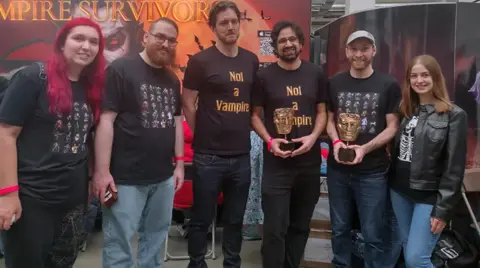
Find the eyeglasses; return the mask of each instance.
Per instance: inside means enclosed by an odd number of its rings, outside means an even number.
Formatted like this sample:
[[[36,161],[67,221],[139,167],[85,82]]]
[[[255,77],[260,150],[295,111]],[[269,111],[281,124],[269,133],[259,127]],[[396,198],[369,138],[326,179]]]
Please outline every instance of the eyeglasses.
[[[178,44],[178,40],[177,42],[176,38],[169,38],[166,36],[162,34],[154,34],[150,32],[147,32],[155,38],[156,42],[163,44],[167,39],[168,41],[169,46],[173,47],[177,45]]]
[[[288,40],[289,41],[291,42],[289,43],[294,43],[298,41],[298,38],[295,36],[289,36],[291,37],[279,39],[278,42],[280,44],[286,44]]]

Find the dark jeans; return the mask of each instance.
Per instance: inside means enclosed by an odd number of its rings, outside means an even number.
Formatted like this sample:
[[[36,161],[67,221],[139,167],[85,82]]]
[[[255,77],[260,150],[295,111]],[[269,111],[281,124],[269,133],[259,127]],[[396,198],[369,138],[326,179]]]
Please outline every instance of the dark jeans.
[[[264,175],[262,185],[262,207],[264,212],[263,243],[263,268],[298,268],[306,245],[310,230],[310,223],[315,206],[317,204],[320,194],[320,173],[318,167],[305,169],[298,168],[292,169],[279,167],[274,169],[264,169]]]
[[[393,268],[399,257],[401,250],[401,242],[394,236],[398,232],[397,225],[391,205],[387,180],[385,172],[366,175],[361,175],[343,172],[333,169],[329,169],[327,182],[330,206],[330,214],[332,225],[332,248],[334,255],[332,262],[334,268],[351,268],[352,241],[351,234],[353,215],[354,210],[353,205],[356,204],[361,226],[361,232],[364,237],[365,246],[364,263],[364,268]]]
[[[84,222],[85,218],[85,205],[80,205],[72,209],[63,209],[55,207],[47,207],[28,197],[21,197],[22,213],[21,217],[17,222],[12,225],[11,229],[1,233],[5,243],[5,262],[7,268],[68,268],[72,267],[77,257],[78,250],[83,241],[85,226]]]
[[[190,262],[187,268],[206,268],[205,256],[207,249],[207,239],[208,229],[212,222],[215,216],[215,208],[220,191],[223,191],[224,197],[223,222],[224,226],[223,231],[223,251],[224,257],[223,266],[226,268],[241,268],[241,262],[240,254],[242,243],[242,228],[243,220],[251,179],[250,158],[249,154],[232,157],[226,157],[214,155],[195,153],[194,160],[195,177],[193,181],[193,188],[194,202],[192,208],[192,216],[189,224],[188,247]]]

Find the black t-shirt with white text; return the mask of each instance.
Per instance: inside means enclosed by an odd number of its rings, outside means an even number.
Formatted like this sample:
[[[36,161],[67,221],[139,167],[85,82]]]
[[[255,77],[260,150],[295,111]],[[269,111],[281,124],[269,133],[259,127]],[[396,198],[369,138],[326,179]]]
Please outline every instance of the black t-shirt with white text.
[[[88,145],[93,123],[93,115],[90,107],[87,102],[87,92],[81,82],[71,82],[72,94],[72,110],[70,114],[51,113],[49,109],[49,102],[44,71],[40,72],[44,65],[33,64],[17,72],[12,79],[0,106],[0,122],[10,125],[23,127],[17,139],[18,179],[21,194],[32,198],[48,205],[74,206],[87,202],[88,186]]]
[[[259,66],[258,57],[253,53],[240,47],[237,56],[229,57],[221,53],[216,47],[212,46],[192,56],[189,60],[184,78],[183,87],[198,91],[198,106],[196,114],[195,132],[192,147],[195,152],[208,154],[223,155],[235,155],[248,154],[250,150],[250,100],[255,74]]]
[[[386,128],[386,115],[396,113],[398,109],[399,102],[401,97],[401,90],[395,78],[386,74],[375,72],[368,78],[360,79],[352,77],[348,71],[336,75],[330,79],[329,83],[328,94],[329,100],[328,107],[329,111],[335,113],[335,122],[338,122],[338,115],[341,113],[352,113],[360,115],[361,119],[361,130],[356,140],[349,144],[362,145],[368,143]],[[329,156],[327,162],[329,168],[358,173],[385,172],[390,162],[387,152],[386,145],[385,145],[365,155],[361,163],[354,165],[345,165],[337,163],[333,155],[333,149]]]
[[[138,54],[134,56],[121,58],[112,63],[107,69],[106,78],[105,97],[102,105],[104,110],[116,111],[117,115],[114,125],[114,136],[111,156],[110,171],[117,184],[134,185],[146,185],[161,182],[173,176],[173,168],[172,160],[175,154],[175,116],[181,115],[180,91],[180,82],[173,72],[164,68],[155,68],[147,64]]]
[[[265,126],[271,137],[280,138],[285,138],[284,135],[278,134],[274,123],[274,111],[279,108],[294,108],[294,124],[291,131],[287,136],[289,140],[306,136],[311,134],[315,125],[317,110],[317,104],[326,102],[327,86],[326,80],[321,71],[320,67],[309,62],[302,61],[300,67],[295,70],[286,70],[282,68],[277,64],[272,64],[258,71],[254,90],[252,93],[252,105],[262,107],[264,110]],[[275,156],[269,152],[266,145],[264,147],[264,164],[266,168],[273,168],[307,166],[320,166],[321,162],[320,147],[318,140],[307,153],[294,157],[285,159]]]

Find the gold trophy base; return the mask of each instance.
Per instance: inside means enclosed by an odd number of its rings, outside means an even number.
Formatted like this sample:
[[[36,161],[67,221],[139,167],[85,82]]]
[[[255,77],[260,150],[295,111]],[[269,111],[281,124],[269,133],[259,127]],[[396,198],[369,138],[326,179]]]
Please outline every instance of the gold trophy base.
[[[352,149],[340,148],[339,149],[338,155],[339,161],[346,162],[353,162],[356,156],[355,150]]]
[[[279,150],[286,151],[294,151],[297,147],[298,142],[288,141],[288,143],[280,143],[279,148],[281,149]]]

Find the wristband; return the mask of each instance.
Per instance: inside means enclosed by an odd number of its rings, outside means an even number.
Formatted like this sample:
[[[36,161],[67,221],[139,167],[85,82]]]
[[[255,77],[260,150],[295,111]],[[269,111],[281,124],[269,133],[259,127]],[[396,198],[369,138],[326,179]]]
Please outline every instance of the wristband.
[[[175,160],[178,161],[185,161],[186,158],[182,156],[183,157],[175,157]]]
[[[271,146],[272,142],[274,139],[275,138],[270,138],[268,142],[267,141],[267,145],[268,151],[271,151]]]
[[[17,185],[13,186],[12,186],[0,189],[0,196],[3,195],[5,195],[19,190],[19,186]]]
[[[334,146],[339,143],[343,141],[339,139],[338,139],[334,141],[332,146]]]

